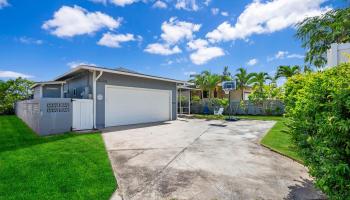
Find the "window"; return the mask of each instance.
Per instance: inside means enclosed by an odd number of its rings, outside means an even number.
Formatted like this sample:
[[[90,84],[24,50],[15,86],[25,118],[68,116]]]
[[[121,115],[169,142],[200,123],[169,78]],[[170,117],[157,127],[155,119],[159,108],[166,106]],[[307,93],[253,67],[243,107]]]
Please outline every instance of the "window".
[[[73,90],[73,96],[75,97],[77,92],[75,87]]]
[[[208,98],[208,91],[203,91],[203,98]]]

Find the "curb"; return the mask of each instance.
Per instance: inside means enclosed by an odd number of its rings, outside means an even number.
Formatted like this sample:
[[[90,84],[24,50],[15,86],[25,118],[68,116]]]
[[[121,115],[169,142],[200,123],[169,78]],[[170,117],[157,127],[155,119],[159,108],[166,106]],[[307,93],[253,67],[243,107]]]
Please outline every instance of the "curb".
[[[283,154],[283,153],[271,148],[271,147],[265,145],[260,142],[259,143],[260,145],[269,150],[279,154],[280,155],[281,155],[294,161],[297,162],[302,165],[305,166],[303,162],[294,158],[293,158],[290,156]]]

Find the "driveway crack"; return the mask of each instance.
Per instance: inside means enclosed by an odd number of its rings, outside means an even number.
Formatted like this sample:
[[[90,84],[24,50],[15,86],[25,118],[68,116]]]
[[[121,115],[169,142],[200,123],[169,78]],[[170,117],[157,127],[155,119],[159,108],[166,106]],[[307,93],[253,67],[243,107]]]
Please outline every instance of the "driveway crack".
[[[179,152],[163,167],[155,176],[155,177],[150,183],[147,188],[146,190],[146,188],[133,196],[132,198],[136,196],[137,194],[141,194],[152,188],[154,186],[161,176],[162,173],[167,169],[169,165],[173,162],[191,146],[199,140],[200,138],[201,137],[211,129],[213,127],[209,127],[206,129],[198,136],[189,144],[185,147]],[[222,124],[225,124],[225,122],[222,122]]]

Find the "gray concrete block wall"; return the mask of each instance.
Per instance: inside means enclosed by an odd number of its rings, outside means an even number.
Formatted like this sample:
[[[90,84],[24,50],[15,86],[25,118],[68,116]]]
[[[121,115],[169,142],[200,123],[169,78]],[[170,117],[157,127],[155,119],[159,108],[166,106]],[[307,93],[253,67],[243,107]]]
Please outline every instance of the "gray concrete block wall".
[[[34,100],[29,100],[17,102],[15,107],[15,111],[16,115],[24,121],[34,132],[39,133],[40,131],[40,99],[32,99]]]
[[[263,102],[263,103],[259,105],[249,101],[245,101],[245,106],[242,106],[241,102],[239,101],[231,101],[231,104],[232,110],[229,109],[229,107],[225,109],[224,114],[245,115],[282,115],[284,112],[284,103],[278,100],[268,100]],[[209,102],[202,102],[200,103],[192,103],[191,108],[191,113],[194,114],[208,114],[208,113],[204,113],[204,108],[207,104],[209,110],[209,114],[213,114],[215,106],[211,106]]]
[[[67,98],[43,98],[41,99],[37,99],[22,101],[16,103],[16,115],[20,118],[31,128],[40,135],[46,135],[62,133],[70,131],[72,126],[72,104],[71,99]]]

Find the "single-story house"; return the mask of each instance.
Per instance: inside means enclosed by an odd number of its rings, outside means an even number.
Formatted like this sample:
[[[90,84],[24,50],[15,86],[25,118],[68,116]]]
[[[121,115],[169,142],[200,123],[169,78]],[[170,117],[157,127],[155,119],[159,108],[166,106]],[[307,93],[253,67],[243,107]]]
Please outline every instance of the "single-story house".
[[[219,99],[228,98],[229,96],[229,95],[224,92],[220,83],[215,89],[213,92],[213,97],[216,98],[221,98]],[[196,96],[200,98],[201,99],[208,99],[209,97],[209,93],[208,91],[202,91],[199,89],[197,89],[193,88],[191,92],[191,97]],[[242,99],[242,91],[241,89],[237,89],[230,92],[230,96],[231,101],[241,101]],[[252,92],[253,91],[252,87],[248,86],[243,89],[243,100],[249,100],[249,96]]]
[[[156,76],[148,75],[129,70],[122,68],[111,69],[85,65],[81,65],[64,74],[59,76],[52,81],[35,83],[32,87],[33,91],[33,99],[31,103],[45,100],[45,108],[40,105],[35,107],[41,112],[39,116],[44,116],[45,112],[50,113],[55,112],[54,117],[60,116],[62,110],[72,114],[72,130],[79,130],[110,127],[115,126],[154,122],[173,120],[177,119],[177,87],[187,85],[187,81],[182,81]],[[23,114],[22,111],[28,109],[28,106],[22,106],[18,111],[21,118],[28,118],[28,113]],[[67,111],[67,98],[72,100],[71,110]],[[45,134],[55,133],[55,130],[45,131]],[[34,122],[39,126],[45,126],[39,122]],[[59,119],[55,119],[54,124],[58,123]],[[46,102],[50,99],[51,103]],[[31,106],[30,109],[34,108],[35,106]]]

